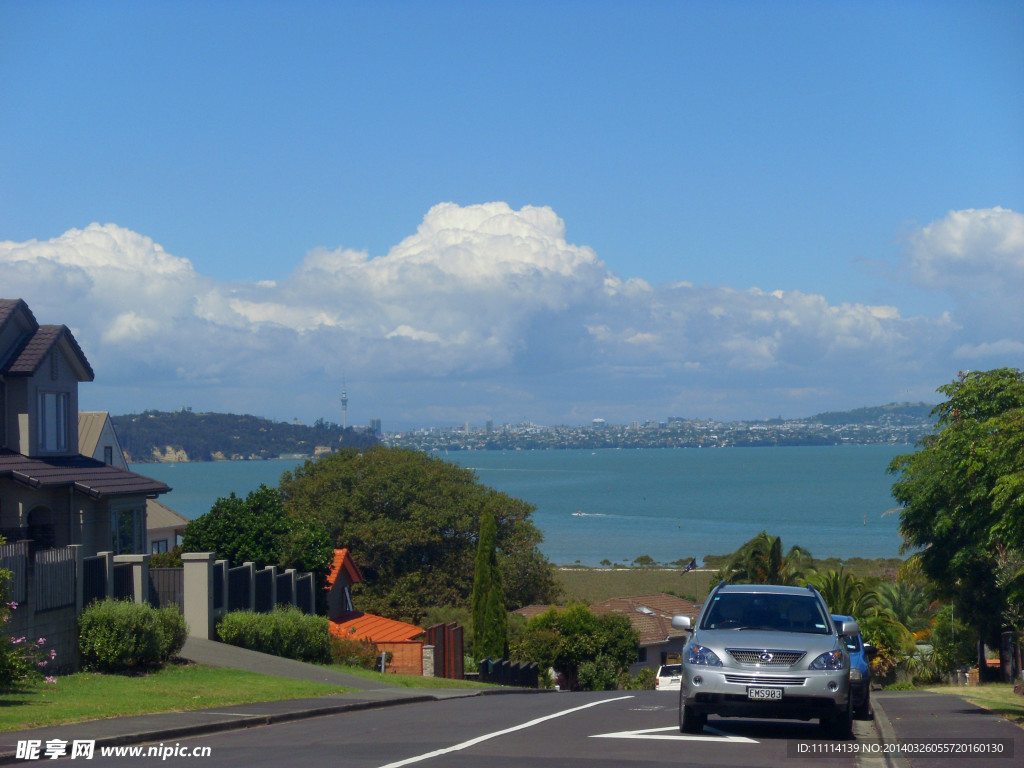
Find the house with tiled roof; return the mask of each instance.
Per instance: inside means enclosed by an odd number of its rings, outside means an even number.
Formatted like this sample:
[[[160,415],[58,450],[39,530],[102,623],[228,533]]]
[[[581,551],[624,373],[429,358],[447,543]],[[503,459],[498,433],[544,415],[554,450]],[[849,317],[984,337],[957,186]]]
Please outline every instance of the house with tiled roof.
[[[122,555],[145,552],[146,502],[170,490],[167,485],[79,452],[78,384],[93,381],[95,374],[78,342],[66,325],[40,325],[26,303],[20,299],[0,299],[0,532],[8,541],[29,540],[36,551],[75,544],[81,545],[83,557],[109,550]]]
[[[362,576],[348,549],[335,549],[334,559],[325,584],[327,595],[329,630],[332,635],[344,639],[370,641],[376,645],[379,653],[391,653],[391,660],[387,671],[402,674],[423,675],[423,637],[426,630],[414,625],[356,610],[352,604],[351,586],[362,581]]]
[[[671,620],[674,615],[687,615],[694,619],[699,612],[701,606],[683,598],[663,593],[655,594],[612,598],[591,606],[590,610],[596,615],[613,614],[625,616],[640,635],[638,660],[629,667],[632,675],[646,666],[656,670],[659,665],[680,662],[682,649],[687,633],[672,627]]]

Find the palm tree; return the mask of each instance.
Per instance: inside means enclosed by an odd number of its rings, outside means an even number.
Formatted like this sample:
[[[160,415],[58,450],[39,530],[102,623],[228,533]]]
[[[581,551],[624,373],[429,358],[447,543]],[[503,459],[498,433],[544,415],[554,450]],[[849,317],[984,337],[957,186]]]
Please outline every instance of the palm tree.
[[[813,581],[833,613],[852,616],[858,618],[881,605],[881,597],[877,591],[869,587],[865,581],[840,568],[840,570],[818,575]]]
[[[930,628],[930,622],[932,611],[930,606],[931,602],[925,589],[922,585],[905,581],[899,581],[893,584],[889,583],[881,585],[878,590],[884,607],[891,611],[898,620],[912,632],[917,633]]]
[[[720,572],[721,579],[730,583],[772,584],[783,585],[797,585],[811,573],[811,557],[809,552],[798,546],[793,546],[784,556],[781,538],[762,531],[732,555]]]

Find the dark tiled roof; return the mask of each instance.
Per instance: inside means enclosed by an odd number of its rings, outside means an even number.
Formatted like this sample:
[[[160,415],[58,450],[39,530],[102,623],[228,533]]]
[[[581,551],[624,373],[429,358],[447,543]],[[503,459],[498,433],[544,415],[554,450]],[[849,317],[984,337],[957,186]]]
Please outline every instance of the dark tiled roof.
[[[63,339],[69,344],[86,373],[86,380],[93,380],[94,372],[77,341],[69,329],[63,325],[45,325],[37,328],[34,333],[28,336],[0,373],[11,376],[30,376],[35,373],[50,350]]]
[[[163,483],[126,470],[120,469],[81,455],[49,458],[32,458],[7,450],[0,450],[0,479],[11,479],[34,488],[73,487],[76,491],[95,499],[115,495],[154,495],[169,492],[171,488]]]
[[[26,303],[21,299],[0,299],[0,328],[1,330],[19,308],[23,311],[34,325],[38,325],[33,314]]]

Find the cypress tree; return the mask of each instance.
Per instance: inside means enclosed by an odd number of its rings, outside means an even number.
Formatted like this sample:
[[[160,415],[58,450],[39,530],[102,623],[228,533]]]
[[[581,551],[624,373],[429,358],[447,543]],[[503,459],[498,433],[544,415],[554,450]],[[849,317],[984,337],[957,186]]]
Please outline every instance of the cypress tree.
[[[481,512],[480,527],[472,600],[474,655],[477,660],[489,657],[496,658],[503,655],[507,628],[504,607],[504,600],[497,563],[497,526],[493,515],[487,508]]]

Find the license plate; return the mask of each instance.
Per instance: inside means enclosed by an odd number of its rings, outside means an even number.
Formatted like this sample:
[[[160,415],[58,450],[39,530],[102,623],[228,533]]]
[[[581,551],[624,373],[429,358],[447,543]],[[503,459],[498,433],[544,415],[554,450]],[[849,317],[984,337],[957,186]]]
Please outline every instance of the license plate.
[[[759,700],[781,700],[783,697],[783,688],[748,687],[747,692],[748,699]]]

